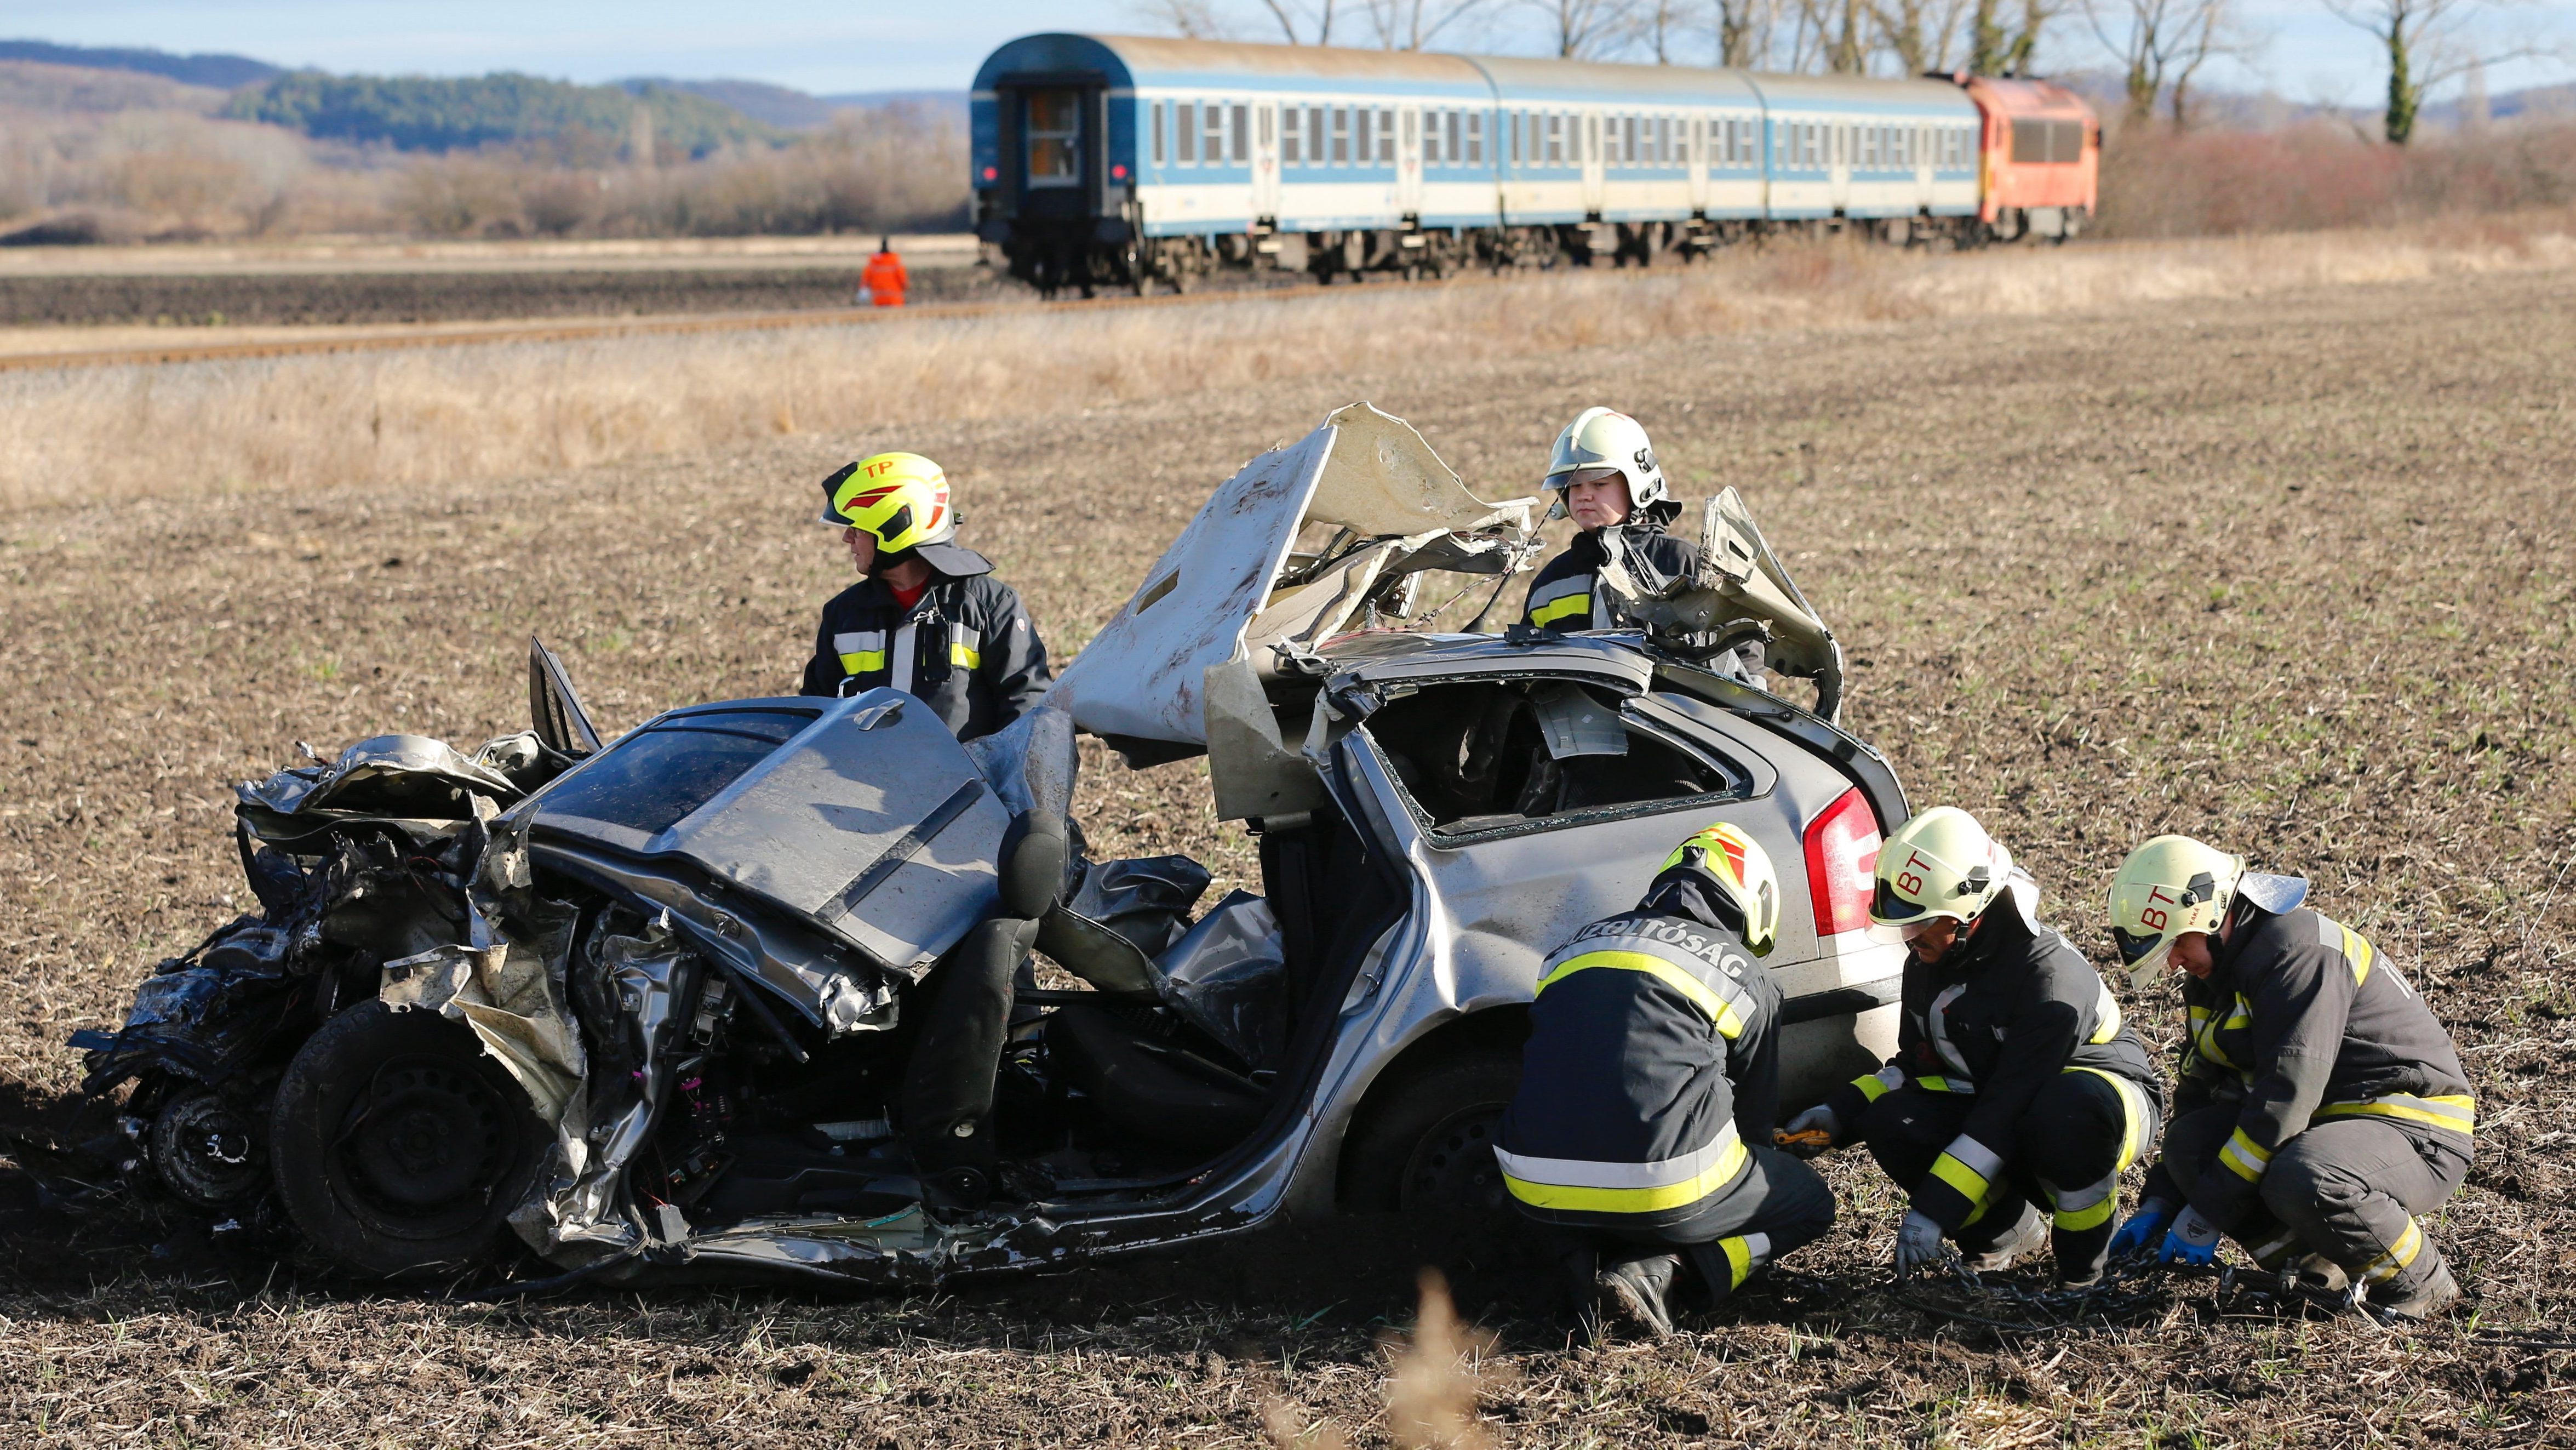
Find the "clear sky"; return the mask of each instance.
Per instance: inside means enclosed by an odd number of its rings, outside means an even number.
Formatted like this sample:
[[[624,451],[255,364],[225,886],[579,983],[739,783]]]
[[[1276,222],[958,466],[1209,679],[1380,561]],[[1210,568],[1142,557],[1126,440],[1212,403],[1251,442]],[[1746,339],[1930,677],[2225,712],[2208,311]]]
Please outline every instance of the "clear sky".
[[[371,73],[477,74],[502,68],[589,82],[641,75],[765,80],[817,93],[964,88],[981,58],[1004,39],[1037,30],[1134,30],[1140,26],[1127,0],[741,0],[732,4],[659,0],[440,0],[8,0],[0,9],[0,37],[239,53],[282,64]],[[2385,87],[2380,59],[2367,38],[2330,18],[2320,0],[2239,0],[2267,41],[2247,66],[2231,66],[2211,80],[2230,89],[2273,89],[2291,100],[2372,104]],[[2518,29],[2576,49],[2576,0],[2541,0],[2497,11],[2496,34]],[[2057,24],[2052,68],[2073,69],[2101,63],[2073,5]],[[2489,74],[2491,92],[2576,78],[2563,61],[2511,63]],[[1526,18],[1444,47],[1528,50],[1535,37]],[[1239,0],[1234,8],[1250,16],[1258,8]]]

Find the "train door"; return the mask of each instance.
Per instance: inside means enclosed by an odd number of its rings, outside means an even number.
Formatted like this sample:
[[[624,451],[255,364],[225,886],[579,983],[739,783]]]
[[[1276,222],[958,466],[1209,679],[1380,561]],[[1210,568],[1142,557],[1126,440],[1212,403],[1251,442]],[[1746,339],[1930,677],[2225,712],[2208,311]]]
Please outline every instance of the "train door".
[[[1711,169],[1713,128],[1710,117],[1696,116],[1689,119],[1687,145],[1689,207],[1694,214],[1704,214],[1709,206],[1709,182]]]
[[[1602,117],[1597,113],[1587,113],[1578,118],[1582,172],[1583,208],[1588,216],[1598,216],[1604,208],[1605,176],[1602,146]]]
[[[1423,164],[1421,141],[1421,114],[1418,107],[1406,106],[1401,109],[1396,160],[1396,213],[1400,216],[1418,218],[1422,210]]]
[[[1852,166],[1854,155],[1854,128],[1850,122],[1837,121],[1826,125],[1829,171],[1829,206],[1834,214],[1844,214],[1850,203]]]
[[[1253,147],[1251,160],[1252,214],[1257,221],[1274,221],[1279,216],[1281,183],[1280,108],[1276,103],[1264,100],[1253,105]]]
[[[1004,114],[1002,166],[1019,215],[1034,220],[1066,222],[1099,214],[1105,202],[1105,94],[1098,86],[1070,83],[1015,86],[1003,90],[999,98]]]

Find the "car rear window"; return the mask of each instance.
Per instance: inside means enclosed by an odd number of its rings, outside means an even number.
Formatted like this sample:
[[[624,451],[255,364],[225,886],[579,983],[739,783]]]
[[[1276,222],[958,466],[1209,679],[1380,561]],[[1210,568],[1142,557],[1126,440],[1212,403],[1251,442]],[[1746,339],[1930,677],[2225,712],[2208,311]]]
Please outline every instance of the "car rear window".
[[[665,718],[628,736],[546,793],[539,814],[576,817],[653,834],[677,824],[767,759],[784,743],[816,719],[819,712],[777,709],[702,712]]]

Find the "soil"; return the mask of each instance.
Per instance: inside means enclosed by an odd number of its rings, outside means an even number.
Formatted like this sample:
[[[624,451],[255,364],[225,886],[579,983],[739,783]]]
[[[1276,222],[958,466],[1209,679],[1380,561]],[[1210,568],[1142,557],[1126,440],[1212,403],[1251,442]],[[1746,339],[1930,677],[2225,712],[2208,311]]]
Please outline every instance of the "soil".
[[[804,266],[778,267],[495,271],[481,269],[182,275],[47,275],[0,277],[0,326],[156,324],[167,326],[312,325],[827,309],[863,305],[855,264],[847,269]],[[985,267],[912,268],[907,301],[917,303],[981,300],[1027,290]]]
[[[2371,937],[2453,1027],[2481,1099],[2479,1164],[2429,1232],[2479,1297],[2482,1326],[2566,1326],[2576,1305],[2576,1108],[2555,1078],[2576,1065],[2575,529],[2576,349],[2568,279],[2535,275],[2381,285],[2080,315],[1757,335],[1468,366],[1433,358],[1378,361],[1339,380],[870,437],[795,436],[723,456],[477,485],[0,515],[0,670],[0,1117],[26,1131],[64,1122],[79,1069],[67,1033],[116,1022],[139,974],[239,909],[226,783],[389,728],[471,743],[521,726],[524,637],[556,643],[605,722],[622,728],[667,705],[789,688],[842,555],[811,519],[813,481],[847,458],[897,443],[941,458],[958,478],[969,530],[1053,632],[1080,635],[1116,607],[1217,479],[1355,397],[1408,418],[1490,498],[1525,492],[1561,420],[1600,400],[1640,415],[1687,495],[1736,484],[1853,657],[1852,726],[1888,752],[1917,802],[1968,805],[2039,875],[2049,916],[2107,962],[2101,894],[2118,856],[2146,834],[2186,828],[2314,881],[2318,904]],[[2122,1325],[2033,1338],[1938,1321],[1877,1292],[1900,1200],[1856,1154],[1825,1160],[1844,1219],[1789,1266],[1838,1277],[1834,1292],[1753,1291],[1664,1346],[1583,1344],[1548,1313],[1543,1260],[1511,1225],[1341,1221],[1287,1227],[1170,1256],[909,1298],[681,1288],[489,1307],[346,1284],[146,1201],[71,1211],[67,1185],[0,1164],[0,1417],[16,1442],[735,1445],[1245,1444],[1334,1422],[1307,1443],[1388,1441],[1386,1330],[1411,1321],[1416,1267],[1440,1264],[1491,1343],[1468,1365],[1485,1435],[1504,1444],[2576,1444],[2576,1364],[2567,1353],[2221,1303],[2196,1279]],[[1131,773],[1087,754],[1085,822],[1101,855],[1189,850],[1239,882],[1247,843],[1209,820],[1197,765]],[[2121,985],[2132,1018],[2169,1044],[2176,1004]]]

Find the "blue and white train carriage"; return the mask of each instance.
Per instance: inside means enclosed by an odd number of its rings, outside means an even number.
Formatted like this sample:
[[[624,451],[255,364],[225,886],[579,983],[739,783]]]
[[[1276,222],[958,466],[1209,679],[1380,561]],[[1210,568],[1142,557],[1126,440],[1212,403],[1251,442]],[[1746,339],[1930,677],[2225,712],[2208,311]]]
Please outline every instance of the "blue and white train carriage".
[[[1978,238],[1980,109],[1960,87],[1938,81],[1793,78],[1736,71],[1048,33],[1006,43],[980,69],[972,97],[972,162],[978,231],[1019,276],[1043,288],[1187,284],[1219,266],[1310,271],[1325,279],[1374,271],[1442,274],[1468,263],[1540,265],[1603,255],[1647,264],[1666,251],[1689,257],[1754,230],[1864,225],[1889,239]]]

